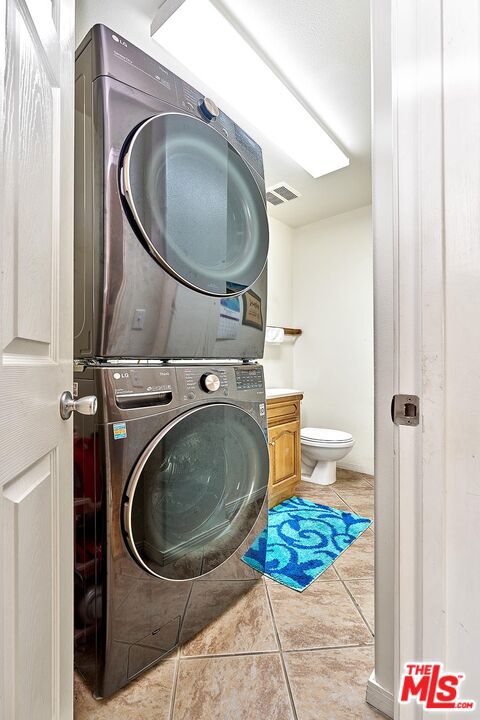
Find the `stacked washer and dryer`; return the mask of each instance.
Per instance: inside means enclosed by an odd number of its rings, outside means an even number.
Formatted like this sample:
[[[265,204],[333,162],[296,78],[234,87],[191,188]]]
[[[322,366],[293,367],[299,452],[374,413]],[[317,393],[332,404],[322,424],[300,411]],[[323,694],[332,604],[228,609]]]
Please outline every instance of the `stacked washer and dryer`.
[[[110,29],[97,24],[78,48],[76,62],[75,209],[75,415],[75,662],[97,697],[107,697],[204,627],[260,578],[240,558],[267,522],[268,451],[263,368],[254,361],[263,357],[266,311],[266,267],[268,237],[262,155],[259,146],[207,98]]]

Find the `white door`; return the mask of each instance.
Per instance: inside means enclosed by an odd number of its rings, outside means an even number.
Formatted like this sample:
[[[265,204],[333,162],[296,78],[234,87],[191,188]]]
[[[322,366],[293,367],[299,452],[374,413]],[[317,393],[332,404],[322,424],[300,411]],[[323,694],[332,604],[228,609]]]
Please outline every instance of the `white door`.
[[[0,0],[0,261],[1,265],[0,344],[0,715],[3,720],[47,720],[72,718],[72,556],[72,422],[60,420],[59,397],[72,383],[73,124],[74,57],[73,50],[74,0]]]
[[[476,713],[464,713],[465,717],[477,716],[480,706],[480,573],[478,568],[480,553],[480,320],[480,8],[478,0],[389,0],[373,0],[374,140],[373,145],[376,325],[376,665],[367,696],[372,703],[397,720],[430,717],[432,711],[414,700],[405,705],[397,702],[405,662],[442,662],[446,671],[465,675],[456,700],[477,702]],[[390,399],[397,392],[420,396],[420,423],[418,427],[396,427],[389,419]],[[437,718],[459,717],[461,713],[444,710]]]

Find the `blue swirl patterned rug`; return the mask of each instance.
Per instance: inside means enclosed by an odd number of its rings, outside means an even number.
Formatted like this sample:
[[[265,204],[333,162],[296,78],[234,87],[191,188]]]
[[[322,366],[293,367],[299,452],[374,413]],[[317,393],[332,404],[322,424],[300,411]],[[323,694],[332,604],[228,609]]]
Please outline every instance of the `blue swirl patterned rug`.
[[[241,560],[276,581],[300,592],[305,589],[323,572],[370,526],[371,520],[352,513],[342,511],[294,496],[269,510],[268,525],[255,540]]]

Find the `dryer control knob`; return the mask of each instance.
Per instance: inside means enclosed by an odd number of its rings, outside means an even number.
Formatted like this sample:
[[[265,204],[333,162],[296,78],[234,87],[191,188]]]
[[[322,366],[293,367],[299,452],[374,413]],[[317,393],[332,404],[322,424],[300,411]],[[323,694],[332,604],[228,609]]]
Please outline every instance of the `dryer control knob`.
[[[210,393],[215,392],[220,388],[220,378],[216,374],[212,373],[207,373],[202,376],[200,380],[200,384],[203,390]]]
[[[205,96],[199,103],[199,108],[205,118],[209,121],[216,120],[220,114],[220,110],[213,100]]]

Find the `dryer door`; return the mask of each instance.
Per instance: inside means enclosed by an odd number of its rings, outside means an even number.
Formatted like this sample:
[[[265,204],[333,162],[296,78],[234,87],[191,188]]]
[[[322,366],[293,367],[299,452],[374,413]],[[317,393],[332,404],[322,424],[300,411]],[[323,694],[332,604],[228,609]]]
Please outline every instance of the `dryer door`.
[[[123,512],[125,535],[131,554],[144,569],[158,577],[179,580],[194,578],[212,570],[233,554],[249,534],[258,516],[267,492],[269,464],[266,439],[258,423],[245,411],[235,406],[221,403],[203,406],[192,410],[179,417],[158,434],[146,448],[134,469],[126,491]]]
[[[225,296],[242,293],[256,281],[264,268],[268,250],[268,224],[264,199],[251,170],[233,147],[221,133],[201,120],[177,113],[166,113],[149,118],[137,129],[129,143],[123,158],[123,188],[129,219],[153,256],[160,264],[184,284],[209,295]]]

